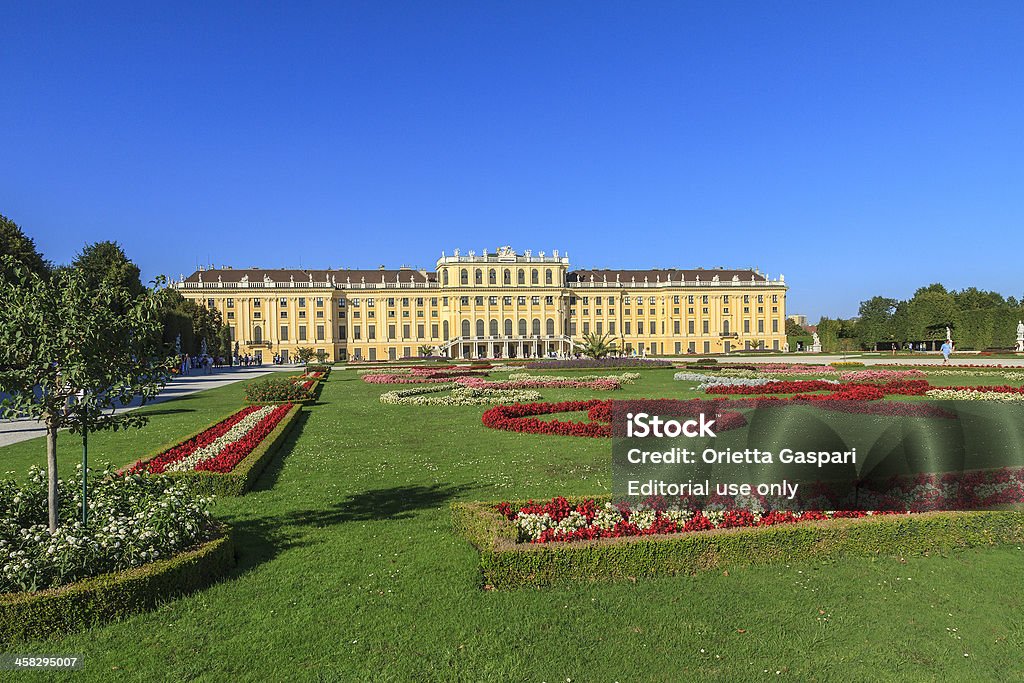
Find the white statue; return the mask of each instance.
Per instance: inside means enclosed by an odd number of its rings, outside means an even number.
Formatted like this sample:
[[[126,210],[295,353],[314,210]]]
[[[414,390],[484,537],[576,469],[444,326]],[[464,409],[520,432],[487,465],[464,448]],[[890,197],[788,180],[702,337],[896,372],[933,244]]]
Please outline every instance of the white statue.
[[[812,332],[812,346],[810,350],[813,353],[821,353],[822,349],[820,339],[816,331]]]
[[[950,327],[946,326],[945,331],[946,329],[946,338],[947,342],[952,340]]]
[[[1019,320],[1017,328],[1016,349],[1017,352],[1024,352],[1024,321]]]

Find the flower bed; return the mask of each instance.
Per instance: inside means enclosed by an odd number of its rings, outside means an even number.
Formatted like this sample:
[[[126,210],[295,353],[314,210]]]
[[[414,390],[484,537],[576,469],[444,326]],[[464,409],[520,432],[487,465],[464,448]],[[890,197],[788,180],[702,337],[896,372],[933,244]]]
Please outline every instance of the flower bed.
[[[726,402],[693,400],[685,401],[674,399],[637,399],[629,401],[618,401],[594,399],[586,401],[572,401],[553,403],[538,403],[497,406],[486,411],[482,417],[483,424],[489,428],[523,433],[574,436],[597,438],[612,436],[612,405],[618,405],[625,411],[657,410],[678,415],[696,415],[703,411],[718,413],[716,425],[718,431],[724,431],[746,425],[745,418],[738,413],[725,413],[718,410]],[[534,416],[586,410],[590,422],[552,420],[548,421],[540,420]]]
[[[586,380],[578,380],[570,378],[549,378],[537,377],[529,379],[521,379],[501,381],[488,381],[481,378],[468,377],[456,380],[463,385],[478,388],[509,389],[566,388],[600,390],[604,391],[621,389],[621,384],[617,378],[605,378]]]
[[[158,559],[135,567],[99,575],[50,589],[0,594],[0,642],[41,640],[91,628],[99,624],[115,621],[155,607],[175,597],[205,588],[227,574],[236,564],[235,546],[226,527],[216,527],[211,538],[193,549],[183,551],[164,559]]]
[[[436,405],[453,406],[486,405],[500,403],[517,403],[527,401],[534,401],[540,398],[540,393],[533,391],[490,389],[483,389],[468,387],[453,383],[399,390],[384,393],[380,397],[380,403],[395,405]],[[449,390],[450,394],[443,396],[431,396]]]
[[[245,402],[256,404],[287,403],[295,403],[311,401],[315,400],[314,391],[317,383],[311,380],[305,381],[298,381],[298,376],[290,377],[272,377],[247,383],[245,390]]]
[[[806,380],[804,381],[774,381],[759,385],[743,386],[732,384],[719,384],[708,387],[705,392],[712,394],[739,394],[743,395],[764,394],[790,394],[820,391],[832,391],[828,398],[874,400],[885,395],[923,396],[931,388],[927,380],[895,380],[880,384],[840,384],[827,380]]]
[[[1017,402],[1024,401],[1024,388],[1010,387],[997,387],[977,386],[975,387],[952,387],[931,389],[926,392],[927,397],[939,400],[975,400],[1009,402]]]
[[[861,368],[865,367],[865,363],[858,361],[836,361],[831,363],[830,362],[830,366],[838,369],[853,368]]]
[[[642,377],[639,373],[624,373],[617,375],[591,375],[569,376],[545,375],[538,375],[525,372],[510,372],[508,380],[530,380],[534,379],[552,381],[570,381],[581,382],[600,380],[613,380],[617,381],[621,384],[632,384]]]
[[[763,363],[755,366],[758,371],[768,374],[785,375],[805,375],[809,374],[830,375],[839,374],[839,370],[833,367],[824,365],[791,364],[781,363]]]
[[[32,466],[26,484],[9,478],[0,484],[0,592],[33,591],[56,587],[107,572],[132,568],[194,547],[213,536],[214,524],[209,509],[211,501],[198,495],[183,482],[137,474],[119,474],[110,469],[93,473],[89,481],[89,526],[81,526],[81,467],[76,477],[59,483],[60,498],[68,502],[61,509],[61,524],[52,536],[47,527],[47,479],[45,470]]]
[[[639,358],[610,358],[594,359],[585,358],[581,359],[544,360],[525,363],[525,368],[534,370],[555,369],[619,369],[642,368],[669,368],[673,366],[671,361]]]
[[[936,512],[911,515],[874,515],[857,518],[837,518],[749,527],[718,528],[670,534],[649,533],[637,536],[548,543],[518,543],[520,528],[495,508],[495,503],[453,503],[452,508],[454,526],[479,552],[484,586],[497,589],[580,584],[600,580],[635,581],[639,578],[690,574],[725,567],[814,559],[837,562],[848,556],[899,556],[929,554],[963,548],[1019,543],[1024,539],[1024,511]],[[593,499],[594,506],[600,511],[607,497]],[[568,500],[571,510],[585,499]]]
[[[190,437],[171,448],[137,461],[127,469],[133,473],[149,472],[190,479],[199,490],[226,495],[239,495],[248,490],[276,452],[301,411],[301,406],[296,404],[250,406]]]
[[[865,370],[846,372],[840,375],[840,379],[844,381],[863,382],[887,382],[908,379],[920,379],[926,376],[924,372],[914,369],[908,370]]]

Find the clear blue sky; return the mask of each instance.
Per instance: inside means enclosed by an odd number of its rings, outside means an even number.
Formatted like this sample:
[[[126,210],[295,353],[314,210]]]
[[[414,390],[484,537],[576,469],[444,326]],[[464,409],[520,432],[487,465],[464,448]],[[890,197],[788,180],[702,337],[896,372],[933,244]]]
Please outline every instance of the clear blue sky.
[[[1024,3],[1018,2],[467,2],[258,3],[4,3],[1,8],[0,211],[23,226],[50,259],[67,263],[87,240],[117,239],[146,275],[190,273],[198,263],[319,267],[431,266],[442,250],[513,247],[568,250],[575,267],[756,266],[791,283],[789,312],[849,316],[871,294],[904,297],[933,280],[1024,295]]]

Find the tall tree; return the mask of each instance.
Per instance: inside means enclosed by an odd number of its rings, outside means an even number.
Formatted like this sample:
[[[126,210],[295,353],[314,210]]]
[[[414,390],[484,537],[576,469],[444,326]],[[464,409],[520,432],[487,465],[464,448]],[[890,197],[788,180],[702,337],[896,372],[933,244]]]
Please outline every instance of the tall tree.
[[[123,249],[117,242],[101,241],[85,246],[71,265],[82,273],[88,286],[98,289],[102,283],[111,283],[125,289],[134,296],[141,294],[144,288],[140,278],[140,268],[128,258]]]
[[[48,278],[21,267],[8,256],[1,260],[12,277],[0,272],[0,391],[9,395],[0,402],[3,417],[27,416],[42,420],[46,429],[49,513],[49,529],[55,532],[59,518],[57,432],[63,427],[75,432],[143,426],[147,418],[135,412],[115,414],[114,410],[140,396],[143,403],[157,394],[167,381],[172,360],[167,358],[161,338],[160,302],[163,289],[145,289],[138,295],[112,280],[102,280],[98,287],[91,287],[81,270],[61,269]]]
[[[876,296],[860,303],[859,312],[859,320],[857,328],[857,335],[860,345],[865,348],[873,348],[880,341],[886,341],[890,339],[893,316],[896,310],[897,300],[880,296]]]
[[[51,266],[38,251],[33,240],[27,236],[21,228],[16,223],[0,213],[0,256],[8,256],[12,258],[12,263],[39,275],[45,275],[50,271]],[[9,265],[0,265],[3,270],[3,274],[10,278],[14,275]]]

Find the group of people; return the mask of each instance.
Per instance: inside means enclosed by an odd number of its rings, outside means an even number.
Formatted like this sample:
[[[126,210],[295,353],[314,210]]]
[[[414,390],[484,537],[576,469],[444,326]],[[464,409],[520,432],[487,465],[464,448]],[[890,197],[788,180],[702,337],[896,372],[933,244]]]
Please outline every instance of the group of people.
[[[179,373],[183,376],[191,375],[193,371],[197,371],[201,374],[207,375],[212,374],[214,367],[218,367],[224,363],[222,358],[215,358],[207,354],[198,355],[182,354],[179,359]]]
[[[263,362],[262,356],[260,355],[244,354],[246,355],[236,356],[235,360],[236,364],[242,367],[251,367],[255,366],[257,367],[262,366]]]

